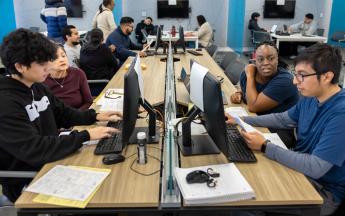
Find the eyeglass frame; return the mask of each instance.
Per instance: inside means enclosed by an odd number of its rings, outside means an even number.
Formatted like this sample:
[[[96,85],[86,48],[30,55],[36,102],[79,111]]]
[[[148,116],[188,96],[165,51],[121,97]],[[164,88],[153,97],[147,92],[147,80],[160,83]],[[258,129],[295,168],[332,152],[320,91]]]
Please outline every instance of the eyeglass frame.
[[[292,72],[293,76],[295,77],[297,81],[302,82],[304,82],[304,78],[307,77],[311,76],[318,75],[317,73],[307,74],[301,74],[294,72]]]

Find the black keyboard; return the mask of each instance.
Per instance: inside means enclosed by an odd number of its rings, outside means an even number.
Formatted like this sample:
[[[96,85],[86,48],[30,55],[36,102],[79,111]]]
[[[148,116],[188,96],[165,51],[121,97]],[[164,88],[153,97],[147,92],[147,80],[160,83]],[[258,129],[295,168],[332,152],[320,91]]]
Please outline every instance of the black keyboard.
[[[122,132],[115,134],[112,137],[108,138],[102,138],[98,143],[95,149],[94,154],[97,155],[101,155],[113,153],[120,153],[122,150],[123,145],[122,142]],[[119,122],[108,122],[107,127],[111,127],[116,128],[120,130],[122,130],[122,121],[117,121]]]
[[[253,152],[248,147],[245,141],[242,137],[240,133],[235,125],[227,125],[227,136],[229,152],[228,153],[228,157],[229,161],[234,162],[256,162],[257,160]]]
[[[187,50],[188,53],[198,56],[202,56],[203,54],[199,52],[192,50]]]

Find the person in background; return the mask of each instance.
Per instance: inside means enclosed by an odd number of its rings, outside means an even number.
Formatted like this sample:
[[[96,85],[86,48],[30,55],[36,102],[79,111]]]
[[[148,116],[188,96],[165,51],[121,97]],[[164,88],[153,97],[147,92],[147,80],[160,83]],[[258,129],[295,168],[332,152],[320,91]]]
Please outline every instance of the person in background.
[[[330,45],[318,43],[307,48],[295,59],[295,64],[294,83],[303,97],[295,106],[284,112],[259,116],[243,117],[244,121],[251,125],[260,127],[281,128],[297,128],[297,142],[296,147],[292,150],[283,149],[267,140],[258,132],[241,132],[243,137],[247,143],[249,148],[263,152],[265,156],[301,173],[307,176],[311,183],[323,198],[320,215],[331,215],[345,199],[345,147],[344,143],[345,137],[345,90],[341,88],[338,84],[341,68],[342,57],[339,49]],[[233,117],[228,116],[228,123],[234,123]]]
[[[143,28],[145,30],[148,35],[149,35],[153,34],[154,30],[154,27],[152,23],[152,19],[151,17],[147,17],[139,23],[137,25],[135,31],[136,37],[138,42],[145,45],[146,41],[144,41],[144,37],[145,38],[142,32]]]
[[[59,128],[69,128],[75,125],[87,125],[95,123],[97,121],[117,121],[121,115],[116,112],[109,112],[97,113],[92,109],[82,111],[68,107],[59,99],[52,94],[45,86],[41,84],[49,75],[49,70],[53,61],[57,58],[56,53],[56,46],[46,37],[39,33],[35,33],[28,30],[20,28],[10,33],[3,39],[0,52],[2,61],[9,72],[10,77],[0,77],[0,123],[0,166],[1,170],[13,171],[38,171],[42,168],[44,164],[59,160],[77,151],[81,148],[84,142],[90,140],[97,140],[105,137],[109,137],[114,133],[118,132],[116,128],[100,127],[100,126],[79,131],[73,130],[69,135],[59,136]],[[15,202],[20,195],[24,187],[30,183],[31,179],[27,178],[0,178],[3,193],[11,202]]]
[[[94,28],[98,28],[102,30],[104,36],[104,40],[105,42],[110,33],[114,31],[117,27],[115,23],[113,12],[112,12],[115,6],[115,4],[114,0],[103,0],[103,4],[100,4],[99,9],[93,19],[92,23],[92,27]]]
[[[309,13],[305,15],[304,19],[305,20],[298,23],[291,25],[288,30],[289,33],[302,33],[311,35],[316,34],[317,26],[316,20],[315,22],[314,20],[314,15],[310,13]]]
[[[133,18],[129,17],[122,17],[120,21],[120,26],[110,34],[106,41],[107,46],[114,45],[115,45],[116,49],[115,51],[115,55],[120,61],[120,66],[124,63],[129,56],[135,56],[138,54],[130,50],[140,50],[144,47],[142,46],[138,46],[133,43],[130,39],[129,36],[132,32],[134,27],[134,22]],[[147,56],[145,52],[139,51],[138,53],[141,57]]]
[[[250,19],[248,24],[248,28],[251,32],[254,31],[267,31],[263,28],[259,27],[258,22],[258,21],[260,17],[260,13],[256,12],[255,12],[251,14],[251,19]]]
[[[90,31],[89,35],[89,39],[87,43],[83,46],[81,50],[80,61],[80,67],[85,71],[86,75],[89,80],[106,79],[110,80],[117,71],[119,67],[118,68],[118,63],[110,48],[103,43],[103,32],[97,28]]]
[[[64,40],[62,36],[62,32],[63,28],[67,26],[67,11],[65,6],[63,2],[63,0],[45,0],[46,5],[44,9],[42,9],[40,16],[43,22],[47,23],[47,30],[48,34],[47,35],[48,37],[56,42],[63,44]]]
[[[278,50],[273,42],[264,42],[259,44],[256,50],[256,63],[247,65],[244,72],[243,71],[240,77],[240,81],[241,91],[234,93],[230,98],[232,103],[240,103],[242,99],[247,105],[248,110],[259,115],[286,111],[297,103],[299,99],[298,89],[293,85],[293,76],[288,70],[288,66],[284,63],[279,61],[278,56]],[[288,147],[294,147],[295,141],[293,134],[293,130],[283,130],[269,129],[273,132],[277,132],[281,138]]]
[[[64,48],[66,52],[66,54],[68,58],[68,62],[71,67],[79,68],[80,51],[81,49],[80,42],[80,37],[78,31],[76,27],[72,25],[67,25],[62,31],[62,35],[65,41]]]
[[[196,33],[191,32],[185,33],[185,36],[198,36],[199,42],[200,47],[208,47],[212,44],[213,30],[210,24],[206,20],[204,16],[202,15],[200,15],[196,16],[199,27]]]
[[[52,91],[55,96],[62,100],[65,104],[77,109],[86,110],[91,106],[93,100],[90,91],[85,73],[81,70],[79,68],[69,67],[67,56],[63,47],[57,44],[57,59],[53,63],[50,69],[50,74],[47,78],[43,83]]]

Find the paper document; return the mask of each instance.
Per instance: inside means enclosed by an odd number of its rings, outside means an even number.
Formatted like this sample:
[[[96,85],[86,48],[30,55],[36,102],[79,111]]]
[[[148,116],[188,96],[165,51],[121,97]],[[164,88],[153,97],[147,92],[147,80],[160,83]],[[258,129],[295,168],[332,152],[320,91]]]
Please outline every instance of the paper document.
[[[175,176],[179,187],[181,192],[184,199],[185,204],[190,205],[220,203],[242,200],[255,198],[255,194],[252,188],[237,168],[234,163],[230,163],[226,164],[212,165],[207,166],[188,168],[175,168]],[[202,170],[206,172],[208,168],[212,168],[214,171],[219,173],[220,175],[216,180],[216,186],[212,188],[208,187],[206,183],[200,183],[188,184],[186,180],[186,176],[191,172],[197,170]]]
[[[261,132],[245,122],[239,117],[237,116],[232,116],[235,120],[236,122],[241,128],[247,132],[256,132],[261,133]]]
[[[124,90],[122,89],[107,89],[107,91],[97,100],[96,105],[102,106],[100,107],[100,111],[118,111],[122,112],[123,110],[123,104],[124,94],[123,96]]]
[[[282,148],[287,149],[287,148],[283,141],[282,141],[277,133],[263,133],[264,137],[269,140],[271,141],[271,143],[281,147]]]
[[[72,167],[57,165],[40,178],[27,188],[24,190],[30,192],[53,196],[65,199],[84,201],[88,198],[103,181],[109,174],[111,172],[103,172],[83,169]]]
[[[141,56],[137,55],[136,60],[134,67],[134,69],[136,72],[137,73],[139,86],[141,97],[144,103],[144,84],[142,74],[141,68],[140,57]]]
[[[225,112],[230,115],[232,116],[236,116],[240,117],[244,116],[248,116],[248,114],[244,108],[240,107],[229,107],[225,109]]]

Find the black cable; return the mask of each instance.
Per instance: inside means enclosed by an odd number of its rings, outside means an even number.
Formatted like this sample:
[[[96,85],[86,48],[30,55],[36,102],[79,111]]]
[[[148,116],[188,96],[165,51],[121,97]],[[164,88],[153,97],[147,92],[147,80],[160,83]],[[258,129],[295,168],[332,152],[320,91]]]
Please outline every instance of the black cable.
[[[160,170],[160,169],[157,170],[151,173],[145,174],[147,173],[142,173],[138,171],[133,168],[134,162],[138,159],[136,158],[135,158],[132,163],[130,167],[131,170],[136,173],[140,175],[146,176],[150,176],[155,174],[161,171]],[[161,160],[154,156],[152,156],[148,154],[146,155],[148,156],[155,159],[156,160],[157,160],[160,164]]]

